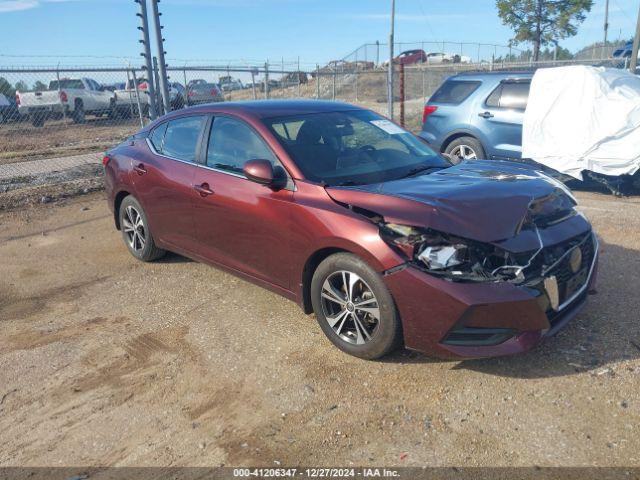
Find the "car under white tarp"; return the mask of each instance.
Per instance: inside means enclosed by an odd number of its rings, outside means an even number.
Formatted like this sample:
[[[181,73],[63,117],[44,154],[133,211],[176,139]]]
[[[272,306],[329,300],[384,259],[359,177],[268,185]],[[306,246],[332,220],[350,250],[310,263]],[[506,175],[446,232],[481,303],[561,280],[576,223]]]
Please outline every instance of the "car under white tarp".
[[[640,169],[640,77],[622,70],[585,66],[570,66],[537,70],[532,81],[529,99],[523,122],[522,155],[561,173],[582,180],[583,171],[590,171],[609,176],[632,175]]]

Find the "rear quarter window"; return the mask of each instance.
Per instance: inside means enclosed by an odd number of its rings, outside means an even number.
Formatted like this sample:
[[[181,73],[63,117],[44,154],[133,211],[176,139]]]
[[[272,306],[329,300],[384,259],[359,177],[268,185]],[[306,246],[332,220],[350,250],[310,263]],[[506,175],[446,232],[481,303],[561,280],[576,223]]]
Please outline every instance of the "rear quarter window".
[[[448,80],[433,94],[429,101],[431,103],[451,104],[456,105],[462,103],[480,86],[481,82],[477,81]]]

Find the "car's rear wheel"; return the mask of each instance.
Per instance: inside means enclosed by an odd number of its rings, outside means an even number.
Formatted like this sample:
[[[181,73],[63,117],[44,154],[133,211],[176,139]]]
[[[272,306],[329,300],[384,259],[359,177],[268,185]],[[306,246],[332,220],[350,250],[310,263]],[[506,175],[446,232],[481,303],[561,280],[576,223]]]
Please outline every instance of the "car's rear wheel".
[[[45,122],[45,115],[41,113],[35,113],[30,115],[31,123],[33,126],[39,128],[39,127],[43,127]]]
[[[136,199],[132,196],[127,196],[122,202],[120,206],[119,213],[120,225],[124,241],[131,254],[138,259],[142,261],[149,262],[160,258],[165,255],[165,251],[157,247],[149,227],[147,217],[142,207]]]
[[[463,160],[472,160],[483,159],[486,157],[484,149],[478,140],[469,136],[465,136],[456,139],[448,145],[444,152],[452,157],[454,161],[457,159],[458,163]]]
[[[79,124],[84,124],[86,120],[86,117],[83,103],[81,100],[77,100],[74,106],[74,110],[72,113],[72,118],[74,123]]]
[[[398,347],[401,342],[401,328],[396,308],[390,293],[378,273],[355,255],[346,253],[338,253],[326,258],[318,267],[313,276],[311,287],[311,293],[313,308],[321,328],[330,341],[344,352],[365,359],[373,359],[380,358]]]

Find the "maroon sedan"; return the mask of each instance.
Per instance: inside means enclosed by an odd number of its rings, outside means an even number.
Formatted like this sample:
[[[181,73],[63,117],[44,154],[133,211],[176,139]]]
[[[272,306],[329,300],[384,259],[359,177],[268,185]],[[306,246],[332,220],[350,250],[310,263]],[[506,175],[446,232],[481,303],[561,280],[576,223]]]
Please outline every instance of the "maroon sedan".
[[[561,183],[520,163],[476,161],[452,165],[415,136],[373,112],[342,103],[314,101],[265,101],[204,105],[172,113],[157,120],[109,152],[104,159],[109,206],[129,252],[142,261],[152,261],[170,251],[223,268],[297,302],[308,313],[314,312],[325,335],[341,350],[366,359],[378,358],[400,345],[441,357],[457,358],[505,355],[528,350],[563,327],[583,306],[595,280],[599,245],[588,221],[577,211],[574,197]]]

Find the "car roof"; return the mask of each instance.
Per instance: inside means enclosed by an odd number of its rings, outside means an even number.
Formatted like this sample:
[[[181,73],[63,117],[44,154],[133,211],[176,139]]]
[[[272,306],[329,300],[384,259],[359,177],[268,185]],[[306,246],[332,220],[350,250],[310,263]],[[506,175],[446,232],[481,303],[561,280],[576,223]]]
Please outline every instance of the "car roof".
[[[498,72],[463,72],[449,78],[452,79],[478,80],[480,81],[490,80],[519,79],[529,79],[533,77],[535,71],[500,71]]]
[[[285,116],[351,110],[362,110],[359,107],[342,102],[315,100],[258,100],[252,101],[225,102],[208,104],[187,108],[191,112],[214,113],[243,113],[248,114],[257,118],[269,118]],[[180,110],[176,112],[185,112],[186,110]]]

